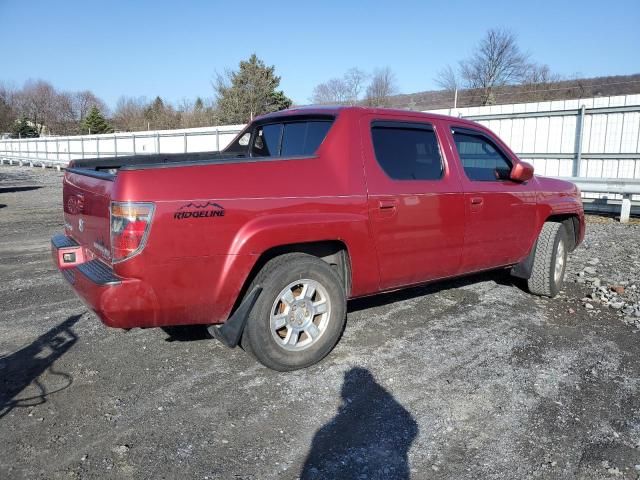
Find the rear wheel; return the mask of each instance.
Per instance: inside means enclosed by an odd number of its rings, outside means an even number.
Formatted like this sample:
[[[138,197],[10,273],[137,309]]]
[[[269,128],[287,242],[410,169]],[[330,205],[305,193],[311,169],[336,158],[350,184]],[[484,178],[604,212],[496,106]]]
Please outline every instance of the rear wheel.
[[[242,341],[243,347],[267,367],[281,371],[293,370],[313,365],[322,359],[333,349],[341,334],[345,323],[346,309],[346,298],[343,285],[338,276],[327,263],[313,256],[300,253],[284,254],[268,262],[256,277],[252,285],[262,285],[262,290],[249,315]]]
[[[531,293],[544,296],[555,297],[561,289],[563,283],[566,266],[567,254],[567,233],[565,228],[561,223],[553,222],[546,222],[543,226],[535,247],[535,252],[532,273],[528,281],[528,287]]]

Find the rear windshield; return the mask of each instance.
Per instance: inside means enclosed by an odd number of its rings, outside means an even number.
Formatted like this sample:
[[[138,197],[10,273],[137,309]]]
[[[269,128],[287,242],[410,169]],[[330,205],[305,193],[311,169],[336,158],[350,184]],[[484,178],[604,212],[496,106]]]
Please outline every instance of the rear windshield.
[[[333,119],[310,119],[308,120],[301,120],[280,122],[258,125],[246,132],[228,147],[224,152],[240,156],[265,157],[281,157],[310,156],[314,155],[327,134],[333,123]]]

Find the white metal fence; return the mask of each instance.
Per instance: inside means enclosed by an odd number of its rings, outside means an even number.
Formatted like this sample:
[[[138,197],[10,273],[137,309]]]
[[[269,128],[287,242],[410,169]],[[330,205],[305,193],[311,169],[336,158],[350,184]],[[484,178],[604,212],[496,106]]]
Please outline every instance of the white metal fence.
[[[548,176],[611,180],[640,179],[640,94],[631,95],[448,109],[433,110],[432,112],[467,118],[485,125],[497,134],[523,159],[533,164],[537,173]],[[0,140],[0,161],[35,166],[56,166],[63,169],[71,159],[117,156],[139,154],[213,151],[223,149],[245,125],[234,125],[192,129],[153,131],[99,135]],[[603,204],[612,201],[619,202],[639,199],[639,195],[631,196],[634,192],[585,192],[585,197]]]
[[[244,125],[225,126],[175,130],[168,130],[60,137],[47,137],[28,139],[12,139],[0,140],[0,159],[20,164],[24,163],[39,166],[49,165],[63,167],[71,160],[81,158],[109,157],[139,154],[200,152],[222,150],[240,132]]]
[[[533,164],[537,173],[549,176],[560,176],[602,178],[640,178],[640,94],[632,95],[515,104],[436,110],[432,112],[464,117],[482,123],[496,133],[521,158]]]
[[[565,176],[599,178],[640,178],[640,94],[633,95],[502,105],[437,110],[433,112],[465,117],[485,125],[497,134],[523,159],[533,163],[537,173],[550,176]],[[245,125],[234,125],[191,129],[60,137],[46,137],[34,139],[12,139],[0,140],[0,158],[18,160],[39,165],[42,161],[63,166],[71,159],[128,155],[134,154],[195,152],[219,150],[225,147]]]

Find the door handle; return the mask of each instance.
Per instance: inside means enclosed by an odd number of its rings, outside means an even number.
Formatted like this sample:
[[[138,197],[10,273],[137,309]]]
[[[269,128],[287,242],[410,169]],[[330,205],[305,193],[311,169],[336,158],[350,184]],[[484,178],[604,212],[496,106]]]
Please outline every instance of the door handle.
[[[380,200],[378,203],[380,211],[381,210],[391,210],[396,208],[397,206],[397,201],[395,200]]]
[[[481,197],[472,197],[471,200],[471,204],[474,205],[478,206],[483,204],[483,198]]]

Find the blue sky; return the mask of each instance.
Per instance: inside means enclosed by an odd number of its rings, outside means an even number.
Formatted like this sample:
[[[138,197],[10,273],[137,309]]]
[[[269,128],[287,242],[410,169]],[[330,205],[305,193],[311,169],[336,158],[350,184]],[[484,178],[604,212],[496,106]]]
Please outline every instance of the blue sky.
[[[384,1],[376,2],[327,0],[323,2],[289,1],[254,2],[210,1],[117,1],[105,2],[0,0],[0,81],[18,87],[27,79],[45,78],[61,90],[90,89],[113,107],[120,95],[153,97],[159,95],[175,103],[183,98],[212,97],[211,81],[216,73],[235,66],[254,52],[282,76],[281,88],[298,103],[307,103],[314,86],[355,66],[367,71],[387,65],[394,71],[400,92],[405,93],[435,89],[434,77],[442,67],[467,56],[488,28],[504,26],[517,34],[520,46],[539,62],[548,64],[552,70],[563,75],[593,76],[640,73],[640,1],[508,1]]]

